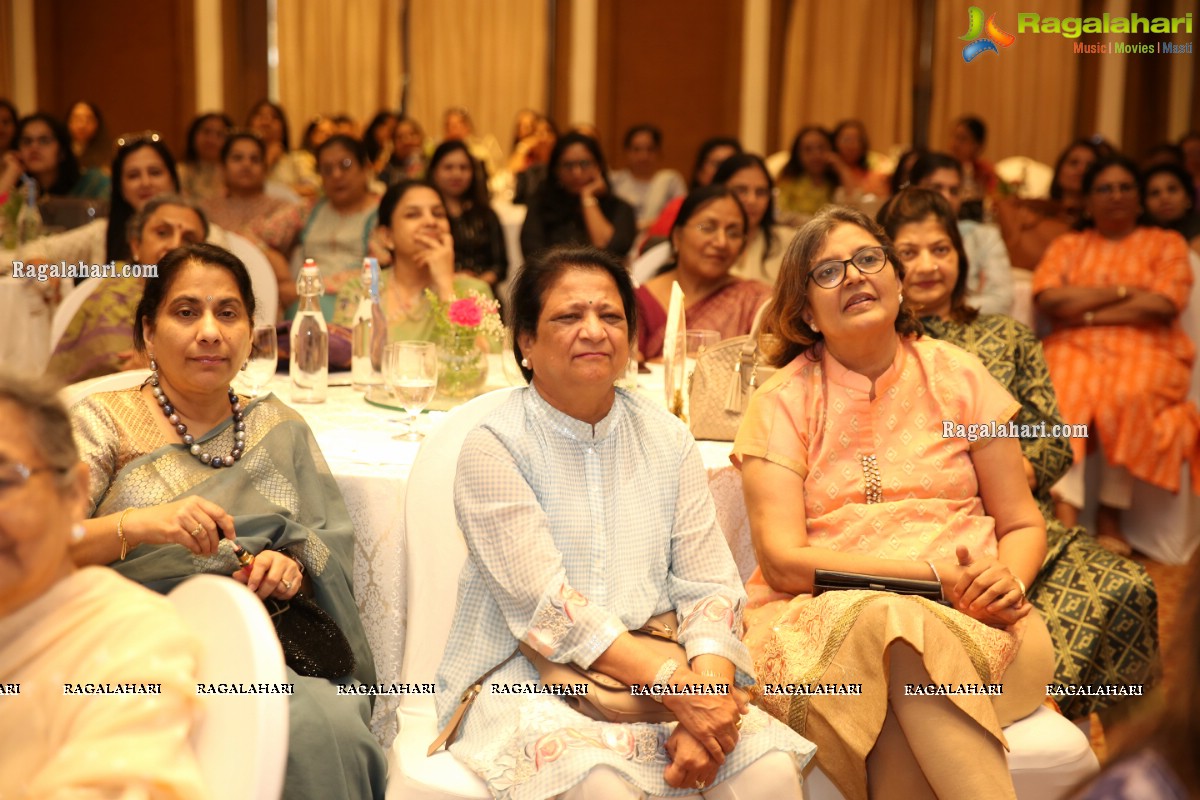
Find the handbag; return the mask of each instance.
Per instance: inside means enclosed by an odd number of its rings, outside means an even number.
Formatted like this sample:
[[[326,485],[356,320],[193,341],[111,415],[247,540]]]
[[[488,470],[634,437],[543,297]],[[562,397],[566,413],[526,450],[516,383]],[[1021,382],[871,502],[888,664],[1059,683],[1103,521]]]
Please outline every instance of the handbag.
[[[941,582],[932,580],[910,579],[818,569],[814,569],[813,594],[814,598],[826,591],[845,590],[865,590],[891,592],[896,594],[923,597],[934,602],[949,606],[949,602],[944,599]]]
[[[289,600],[268,598],[264,601],[281,644],[287,665],[301,676],[337,680],[353,672],[356,662],[350,643],[333,618],[312,599],[298,592]]]
[[[496,666],[486,672],[465,691],[449,722],[429,747],[427,755],[432,756],[443,744],[450,746],[464,717],[488,678],[519,653],[525,656],[539,672],[539,686],[585,684],[586,691],[559,697],[575,710],[592,719],[609,722],[666,722],[675,720],[673,713],[651,696],[637,696],[632,694],[629,686],[597,670],[583,668],[575,664],[550,661],[524,642],[520,642],[516,650]],[[674,611],[668,611],[650,618],[643,627],[630,633],[663,660],[673,659],[682,665],[687,663],[686,650],[676,640],[678,621]]]
[[[699,440],[734,441],[749,398],[755,389],[773,375],[777,369],[768,365],[762,346],[761,328],[765,313],[771,301],[767,300],[756,313],[749,335],[729,338],[699,354],[689,383],[689,427],[694,437]]]

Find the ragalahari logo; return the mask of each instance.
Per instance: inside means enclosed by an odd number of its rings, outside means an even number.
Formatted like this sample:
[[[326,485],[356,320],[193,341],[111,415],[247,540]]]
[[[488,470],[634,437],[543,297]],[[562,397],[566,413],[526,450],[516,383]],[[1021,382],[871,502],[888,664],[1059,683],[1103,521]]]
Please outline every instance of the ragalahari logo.
[[[965,62],[969,63],[982,53],[987,52],[1000,53],[997,46],[1007,48],[1016,40],[1014,36],[1002,30],[996,25],[994,12],[984,24],[984,13],[980,7],[971,6],[968,13],[969,17],[969,28],[966,34],[960,37],[960,40],[970,42],[963,48],[963,57]]]

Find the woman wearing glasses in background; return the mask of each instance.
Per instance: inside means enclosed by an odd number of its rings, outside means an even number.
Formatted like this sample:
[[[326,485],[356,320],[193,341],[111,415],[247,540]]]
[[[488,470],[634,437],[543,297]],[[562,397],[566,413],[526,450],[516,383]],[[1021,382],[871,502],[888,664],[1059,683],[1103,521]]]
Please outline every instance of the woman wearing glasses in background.
[[[722,162],[713,179],[713,183],[726,185],[737,197],[745,209],[748,223],[745,246],[739,259],[733,269],[734,274],[744,278],[760,280],[774,286],[788,242],[794,233],[794,229],[778,225],[775,220],[774,183],[761,157],[750,153],[739,153]]]
[[[1084,231],[1062,235],[1051,244],[1034,274],[1032,287],[1037,308],[1051,320],[1054,330],[1044,341],[1045,356],[1065,422],[1088,425],[1092,444],[1098,443],[1103,455],[1095,530],[1100,544],[1124,556],[1131,552],[1120,530],[1120,513],[1131,506],[1134,478],[1171,491],[1180,491],[1182,464],[1191,462],[1192,492],[1200,493],[1200,411],[1187,400],[1195,348],[1178,320],[1189,299],[1192,283],[1187,242],[1176,232],[1138,225],[1142,209],[1137,167],[1124,156],[1112,156],[1095,162],[1084,175],[1085,213],[1092,222]],[[1072,438],[1076,464],[1053,489],[1056,514],[1067,526],[1076,525],[1085,500],[1084,462],[1089,439]]]
[[[747,639],[761,684],[861,684],[861,697],[763,695],[760,705],[818,744],[817,761],[846,798],[1014,798],[1000,728],[1036,710],[1055,666],[1049,634],[1025,595],[1046,553],[1045,525],[1026,482],[1017,438],[973,439],[953,426],[1008,422],[1020,407],[973,356],[947,343],[919,337],[920,326],[901,296],[904,268],[891,256],[883,229],[856,209],[832,205],[801,229],[787,251],[766,323],[779,339],[770,361],[779,370],[754,393],[731,454],[740,468],[758,568],[748,584]],[[936,581],[952,608],[922,598],[865,590],[831,591],[812,597],[816,569]],[[907,686],[1003,685],[1002,694],[911,695]]]
[[[679,283],[686,299],[685,316],[688,328],[719,330],[722,339],[748,334],[756,312],[771,294],[771,287],[760,281],[742,279],[731,274],[731,269],[746,246],[747,214],[730,187],[716,184],[692,191],[681,205],[670,239],[676,261],[636,290],[636,299],[640,323],[638,327],[638,349],[643,358],[661,357],[672,283]]]
[[[593,137],[573,131],[559,138],[551,154],[547,177],[530,202],[520,238],[522,250],[526,258],[532,258],[549,247],[562,244],[591,245],[621,257],[629,251],[637,232],[635,214],[632,206],[612,194],[607,179],[607,167],[599,145]]]
[[[19,182],[23,172],[36,181],[38,196],[102,198],[110,191],[110,179],[97,169],[82,170],[72,149],[70,135],[65,125],[53,116],[39,112],[23,118],[18,123],[15,139],[16,149],[4,155],[0,167],[0,195],[20,189]]]

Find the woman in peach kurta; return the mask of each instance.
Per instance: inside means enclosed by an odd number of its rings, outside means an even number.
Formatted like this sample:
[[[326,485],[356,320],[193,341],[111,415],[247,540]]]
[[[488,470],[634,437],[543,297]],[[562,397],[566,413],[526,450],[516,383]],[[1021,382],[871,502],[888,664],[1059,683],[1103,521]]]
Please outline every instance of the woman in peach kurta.
[[[761,684],[857,684],[862,696],[762,694],[759,704],[818,744],[817,762],[848,798],[880,797],[1012,797],[1000,727],[1028,714],[1040,703],[1054,666],[1045,625],[1025,600],[1023,582],[1032,582],[1045,551],[1045,528],[1023,476],[1017,439],[991,439],[968,426],[1002,425],[1020,408],[975,357],[947,343],[918,337],[915,321],[898,299],[902,268],[886,255],[883,232],[862,214],[836,206],[818,215],[797,237],[785,258],[771,323],[786,345],[774,357],[780,368],[753,396],[734,445],[732,460],[742,468],[751,528],[761,566],[748,583],[747,639]],[[940,581],[951,606],[882,592],[835,591],[811,597],[814,568]],[[905,696],[905,684],[1004,685],[1003,695]]]
[[[1132,484],[1128,475],[1174,492],[1180,489],[1182,463],[1192,463],[1192,490],[1200,494],[1200,413],[1187,397],[1195,348],[1180,325],[1179,316],[1186,306],[1192,285],[1187,243],[1175,232],[1137,226],[1140,210],[1135,167],[1121,158],[1097,161],[1084,177],[1084,189],[1095,228],[1059,237],[1050,247],[1034,274],[1033,290],[1039,309],[1053,320],[1054,330],[1044,341],[1045,356],[1065,422],[1089,425],[1089,438],[1097,441],[1110,468],[1102,477],[1097,518],[1097,535],[1117,539],[1112,545],[1120,547],[1119,510],[1130,506]],[[1083,502],[1082,465],[1089,439],[1073,438],[1076,466],[1055,489],[1059,518],[1072,525]]]

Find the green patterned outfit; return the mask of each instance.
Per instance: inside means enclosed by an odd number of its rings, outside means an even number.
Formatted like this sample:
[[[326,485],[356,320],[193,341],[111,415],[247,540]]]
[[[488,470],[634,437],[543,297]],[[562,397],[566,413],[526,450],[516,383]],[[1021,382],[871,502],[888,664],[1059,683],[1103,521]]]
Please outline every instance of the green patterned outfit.
[[[1047,522],[1048,553],[1037,578],[1029,588],[1029,599],[1044,617],[1055,646],[1057,683],[1075,685],[1122,685],[1151,683],[1158,675],[1157,595],[1152,581],[1141,565],[1101,548],[1082,527],[1067,528],[1054,517],[1049,490],[1072,465],[1073,454],[1067,437],[1021,439],[1022,453],[1031,462],[1038,482],[1034,495]],[[966,324],[930,317],[921,319],[928,335],[951,342],[976,355],[988,370],[1023,406],[1014,421],[1019,425],[1045,423],[1047,429],[1062,421],[1040,343],[1028,327],[1006,316],[980,314],[975,321]],[[1120,697],[1061,696],[1056,698],[1066,717],[1077,718],[1113,705]]]

